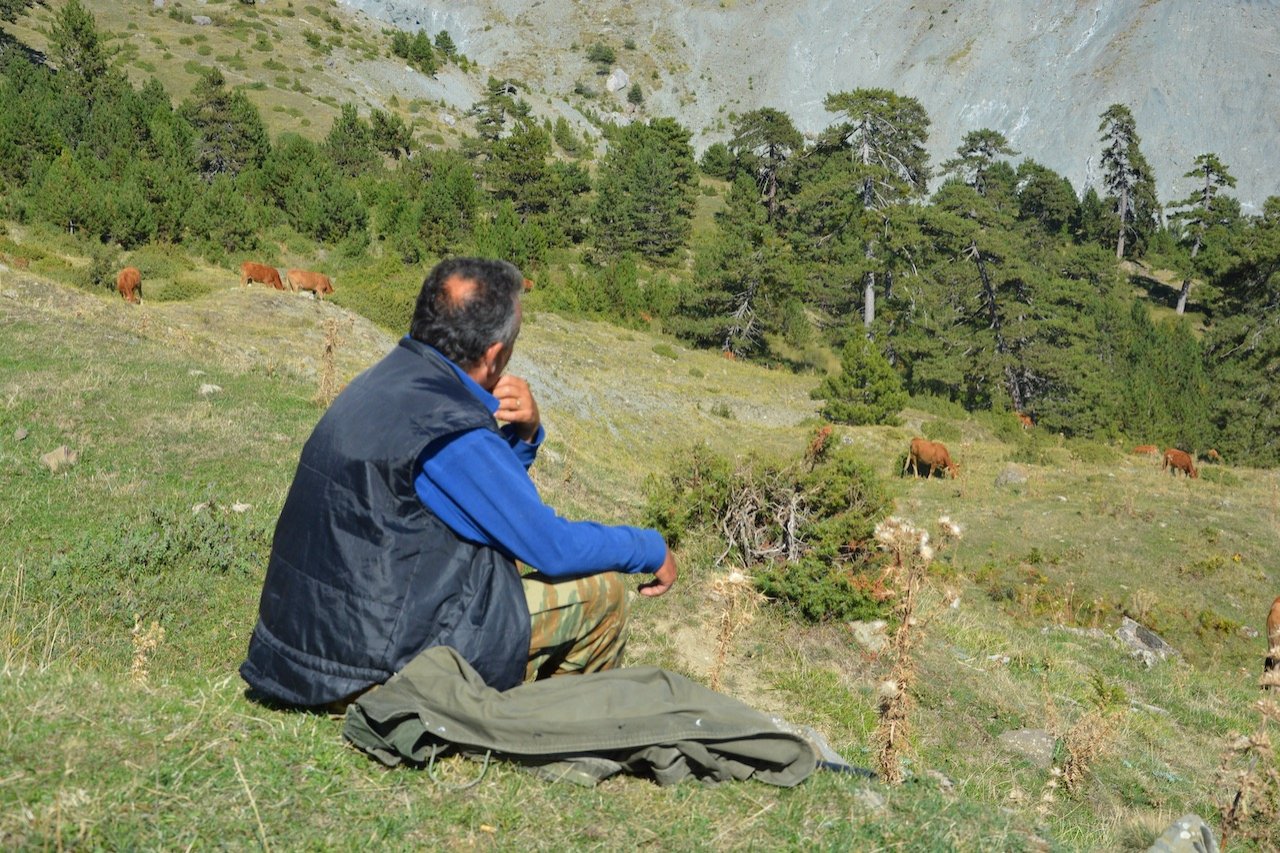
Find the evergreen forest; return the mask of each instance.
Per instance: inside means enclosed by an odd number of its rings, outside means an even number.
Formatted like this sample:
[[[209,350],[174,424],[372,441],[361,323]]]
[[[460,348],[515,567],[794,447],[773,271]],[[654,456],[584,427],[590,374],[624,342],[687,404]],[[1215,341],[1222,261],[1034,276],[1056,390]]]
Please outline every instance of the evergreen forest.
[[[396,111],[346,104],[322,140],[270,131],[258,108],[213,65],[187,98],[175,103],[158,79],[131,83],[80,0],[70,0],[55,13],[47,57],[0,33],[0,219],[72,234],[95,260],[85,286],[113,286],[115,265],[144,246],[170,247],[227,267],[279,257],[281,245],[302,245],[340,271],[337,300],[394,330],[404,329],[421,274],[442,256],[463,252],[506,257],[537,282],[533,307],[654,328],[732,357],[828,376],[814,394],[826,395],[825,416],[844,423],[891,423],[907,395],[979,410],[1025,413],[1041,429],[1085,438],[1217,451],[1235,464],[1280,464],[1280,197],[1251,214],[1234,198],[1229,151],[1205,152],[1186,165],[1184,198],[1159,199],[1135,118],[1126,104],[1098,104],[1099,185],[1080,187],[1016,151],[999,131],[975,127],[943,162],[929,161],[929,116],[916,97],[880,88],[827,93],[829,125],[818,134],[802,135],[785,111],[768,107],[730,116],[729,138],[696,155],[690,130],[669,117],[648,116],[633,98],[634,121],[599,126],[599,139],[534,114],[516,81],[489,79],[465,144],[454,149],[422,141]],[[426,72],[453,61],[477,73],[444,33],[393,38],[393,52]],[[0,0],[0,27],[28,12],[27,0]],[[709,199],[714,222],[695,230],[695,213]]]

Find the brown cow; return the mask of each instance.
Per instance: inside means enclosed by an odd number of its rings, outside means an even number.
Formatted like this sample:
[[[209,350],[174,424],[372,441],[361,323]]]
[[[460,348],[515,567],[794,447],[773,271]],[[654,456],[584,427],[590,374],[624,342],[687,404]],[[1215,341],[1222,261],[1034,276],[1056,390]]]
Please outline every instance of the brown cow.
[[[334,289],[329,277],[321,273],[296,269],[288,269],[287,276],[290,290],[297,291],[305,290],[313,292],[317,297],[323,299],[324,295],[333,293]]]
[[[523,281],[523,291],[527,293],[533,290],[535,284],[532,280],[525,278]]]
[[[246,261],[241,266],[241,287],[247,287],[250,282],[258,282],[278,290],[286,290],[277,268],[254,262]]]
[[[1021,412],[1015,412],[1024,430],[1029,430],[1034,428],[1036,424],[1030,416]]]
[[[140,305],[142,296],[141,275],[139,270],[134,267],[125,267],[118,274],[116,282],[118,291],[123,298],[128,302]]]
[[[928,476],[932,477],[937,468],[944,468],[953,480],[957,475],[959,465],[953,462],[946,447],[940,442],[934,442],[920,437],[912,438],[909,452],[901,472],[904,477],[909,466],[914,476],[918,476],[920,466],[928,465]]]
[[[1158,447],[1154,445],[1145,444],[1147,445],[1139,445],[1133,448],[1133,453],[1140,455],[1158,456],[1160,452]]]
[[[1190,478],[1198,478],[1198,474],[1191,456],[1186,452],[1173,448],[1169,448],[1164,451],[1162,469],[1168,469],[1172,475],[1176,476],[1176,471],[1181,470]]]
[[[1280,686],[1280,597],[1276,598],[1271,607],[1266,620],[1266,637],[1268,645],[1268,649],[1264,665],[1264,687],[1273,687]],[[1271,678],[1267,678],[1267,674],[1271,674]]]
[[[1223,459],[1216,449],[1211,448],[1200,455],[1203,461],[1216,464],[1223,464]]]

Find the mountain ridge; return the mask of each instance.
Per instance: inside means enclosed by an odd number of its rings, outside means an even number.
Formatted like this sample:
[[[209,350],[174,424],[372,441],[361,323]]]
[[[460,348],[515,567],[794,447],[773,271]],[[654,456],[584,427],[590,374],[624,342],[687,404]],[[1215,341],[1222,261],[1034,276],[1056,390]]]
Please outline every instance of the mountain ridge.
[[[487,0],[454,6],[430,0],[341,0],[342,5],[402,29],[448,30],[462,51],[496,74],[510,75],[545,93],[555,107],[570,108],[575,84],[595,74],[584,49],[597,39],[616,46],[631,38],[638,49],[620,51],[617,65],[642,86],[648,115],[673,115],[693,130],[698,148],[729,137],[728,115],[767,106],[786,110],[804,133],[817,133],[833,119],[821,106],[826,93],[881,86],[920,99],[932,119],[929,148],[935,165],[950,157],[966,132],[986,127],[1003,132],[1017,151],[1064,174],[1079,192],[1098,184],[1099,116],[1113,102],[1131,106],[1163,202],[1184,197],[1194,188],[1184,176],[1199,153],[1217,152],[1238,180],[1237,195],[1246,211],[1258,211],[1267,195],[1280,194],[1280,176],[1267,155],[1280,117],[1280,89],[1268,84],[1280,63],[1280,18],[1275,4],[1253,0],[1117,3],[1048,0],[1026,3],[919,0],[911,4],[826,0],[633,4],[622,0],[589,4],[559,0]],[[620,115],[626,106],[619,91],[616,103]]]

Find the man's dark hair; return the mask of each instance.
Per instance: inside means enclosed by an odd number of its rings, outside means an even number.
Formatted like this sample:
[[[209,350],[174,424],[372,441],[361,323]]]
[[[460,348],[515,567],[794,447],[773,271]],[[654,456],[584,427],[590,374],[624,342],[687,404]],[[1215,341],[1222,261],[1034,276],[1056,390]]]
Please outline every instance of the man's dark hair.
[[[410,336],[435,348],[456,364],[465,367],[476,364],[490,345],[500,341],[508,346],[513,344],[518,331],[516,306],[523,289],[523,276],[515,266],[506,261],[464,257],[445,260],[436,265],[425,278],[416,305],[410,329]],[[458,283],[450,286],[450,282],[456,279]]]

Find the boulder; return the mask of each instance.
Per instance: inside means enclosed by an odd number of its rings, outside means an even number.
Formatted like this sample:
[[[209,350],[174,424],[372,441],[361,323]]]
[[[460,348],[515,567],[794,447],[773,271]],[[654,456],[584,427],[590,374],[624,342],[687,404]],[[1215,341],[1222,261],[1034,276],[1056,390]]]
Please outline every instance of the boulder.
[[[196,15],[192,16],[192,23],[198,26],[207,26],[212,24],[212,20],[209,16],[201,15]]]
[[[1024,485],[1027,481],[1027,476],[1022,470],[1013,465],[1008,465],[997,477],[994,484],[998,487]]]
[[[617,92],[628,87],[630,83],[629,77],[626,72],[619,68],[615,68],[610,74],[605,84],[606,89],[610,92]]]
[[[1219,849],[1210,827],[1197,814],[1188,814],[1179,818],[1166,829],[1148,849],[1148,853],[1216,853]]]
[[[1116,636],[1132,656],[1142,661],[1147,668],[1151,668],[1158,662],[1173,657],[1180,657],[1179,653],[1156,633],[1128,617],[1124,617],[1122,624],[1116,631]]]
[[[1023,756],[1036,766],[1047,769],[1052,765],[1055,745],[1055,739],[1044,729],[1021,729],[1002,733],[998,739],[1004,747]]]
[[[41,456],[41,461],[51,472],[56,473],[63,468],[72,466],[76,463],[78,456],[78,451],[69,449],[66,445],[62,445]]]

